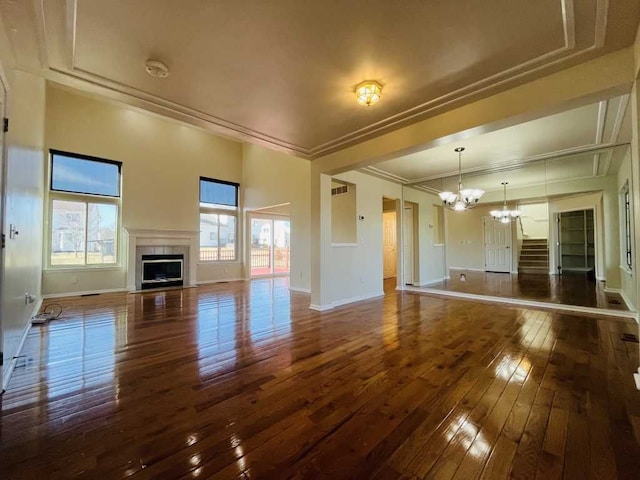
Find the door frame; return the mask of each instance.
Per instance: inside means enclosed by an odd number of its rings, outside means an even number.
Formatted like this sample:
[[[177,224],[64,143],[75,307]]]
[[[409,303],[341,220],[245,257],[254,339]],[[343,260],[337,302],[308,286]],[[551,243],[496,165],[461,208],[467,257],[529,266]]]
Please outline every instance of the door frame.
[[[2,127],[0,134],[2,137],[2,147],[0,150],[0,231],[4,241],[6,214],[7,192],[8,155],[7,134]],[[4,299],[5,267],[5,248],[0,248],[0,394],[4,393],[4,371],[5,367],[4,356],[4,333],[3,335]],[[3,109],[0,113],[0,122],[4,127],[4,119],[9,117],[8,109],[9,89],[9,84],[2,64],[0,64],[0,87],[4,92],[4,100]],[[12,362],[7,362],[7,366]]]
[[[415,283],[415,229],[415,209],[413,204],[405,201],[403,206],[402,245],[404,254],[403,257],[403,268],[404,272],[403,285],[414,285]],[[406,231],[408,226],[411,231]]]
[[[558,210],[554,211],[554,225],[552,228],[554,232],[555,248],[555,262],[554,266],[549,267],[555,271],[555,274],[562,275],[561,262],[562,262],[560,236],[560,217],[562,213],[566,213],[578,211],[586,211],[590,210],[593,212],[594,230],[594,273],[596,280],[600,278],[599,259],[599,244],[598,239],[599,235],[598,210],[596,206],[589,206],[582,208],[574,208]]]
[[[271,213],[261,213],[258,211],[249,211],[246,216],[247,220],[246,253],[248,274],[246,275],[249,279],[258,278],[285,277],[290,276],[291,266],[289,260],[289,271],[285,273],[275,273],[274,252],[274,221],[281,220],[288,220],[290,225],[291,225],[290,215]],[[265,274],[253,275],[251,272],[251,251],[252,247],[251,230],[251,223],[253,219],[269,220],[272,222],[271,235],[270,261],[271,269],[271,273]],[[289,246],[289,255],[291,255],[291,249]]]
[[[491,270],[487,270],[487,255],[486,234],[487,222],[489,221],[494,223],[495,225],[496,221],[492,217],[488,216],[482,216],[482,223],[483,229],[482,233],[483,243],[483,248],[484,270],[485,272],[506,273],[511,274],[513,270],[513,242],[513,222],[510,222],[504,226],[508,226],[508,233],[509,244],[507,248],[509,251],[508,259],[508,263],[509,263],[507,272],[499,272]]]

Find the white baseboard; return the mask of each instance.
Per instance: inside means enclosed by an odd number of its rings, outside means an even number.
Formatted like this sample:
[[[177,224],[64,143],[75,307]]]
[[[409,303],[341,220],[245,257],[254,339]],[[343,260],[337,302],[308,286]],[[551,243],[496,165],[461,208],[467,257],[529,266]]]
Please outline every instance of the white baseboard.
[[[5,391],[13,372],[14,371],[20,354],[23,348],[31,326],[31,318],[38,313],[42,305],[43,297],[39,296],[35,303],[33,308],[23,328],[23,331],[14,356],[10,361],[6,371],[6,374],[2,376],[2,383],[1,390]]]
[[[114,289],[109,289],[95,290],[72,292],[68,292],[52,294],[47,294],[42,296],[43,299],[50,299],[59,298],[80,296],[87,295],[92,295],[108,293],[112,293],[127,292],[127,288],[118,288]]]
[[[448,270],[459,270],[470,271],[481,272],[485,272],[485,270],[484,269],[474,268],[460,267],[452,266],[448,268],[450,269]]]
[[[295,287],[290,286],[289,289],[289,290],[293,292],[304,293],[310,294],[311,292],[311,290],[307,288]]]
[[[413,285],[406,285],[406,287],[412,287],[410,286],[419,287],[423,287],[433,285],[444,281],[449,279],[449,277],[442,277],[442,278],[430,280],[425,282],[414,282]]]
[[[237,278],[221,279],[211,280],[197,281],[197,286],[210,284],[219,283],[234,282],[239,281],[243,281],[247,280],[243,278],[239,278],[235,277]]]
[[[380,297],[384,297],[384,292],[380,292],[373,294],[369,294],[353,297],[346,299],[336,301],[326,305],[321,305],[311,304],[309,309],[317,311],[323,312],[334,308],[353,303]]]
[[[591,307],[578,306],[554,303],[505,297],[500,297],[433,289],[420,289],[407,287],[406,292],[426,294],[433,296],[470,300],[492,303],[518,306],[524,308],[535,308],[549,310],[563,311],[593,315],[629,318],[636,319],[637,314],[634,312],[622,310],[602,309]]]
[[[311,304],[309,308],[312,310],[320,312],[322,312],[330,310],[334,308],[332,304],[325,305],[321,305]]]
[[[607,293],[616,293],[620,295],[629,311],[635,311],[635,307],[625,293],[623,289],[617,288],[604,287],[604,292]],[[636,314],[636,320],[638,323],[638,317]]]

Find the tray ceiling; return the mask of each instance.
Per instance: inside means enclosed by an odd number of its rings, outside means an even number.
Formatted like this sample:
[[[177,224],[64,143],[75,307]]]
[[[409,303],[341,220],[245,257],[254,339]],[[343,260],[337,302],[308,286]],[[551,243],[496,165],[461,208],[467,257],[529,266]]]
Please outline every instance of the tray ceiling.
[[[52,0],[45,2],[0,1],[0,14],[12,34],[11,39],[17,62],[23,68],[43,71],[52,80],[100,94],[229,135],[283,149],[311,159],[425,118],[435,113],[632,44],[640,16],[640,3],[621,0],[538,0],[530,3],[508,0],[437,2],[406,0],[400,3],[379,0],[324,2],[281,0],[277,2],[184,0],[180,2],[152,0]],[[385,85],[381,102],[370,109],[356,104],[353,93],[356,83],[372,78]],[[145,73],[144,62],[152,57],[168,64],[172,73],[165,79],[152,78]]]

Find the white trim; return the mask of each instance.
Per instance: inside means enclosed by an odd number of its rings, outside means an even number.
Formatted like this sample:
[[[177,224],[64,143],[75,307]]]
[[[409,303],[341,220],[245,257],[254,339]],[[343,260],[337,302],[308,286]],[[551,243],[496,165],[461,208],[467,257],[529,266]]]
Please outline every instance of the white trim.
[[[405,285],[405,288],[410,287],[423,287],[436,284],[445,281],[451,277],[440,277],[442,278],[434,279],[424,282],[414,282],[413,284],[409,284]]]
[[[49,267],[44,268],[43,272],[47,274],[58,273],[64,274],[73,273],[97,272],[110,271],[117,271],[125,269],[122,265],[114,264],[108,266],[71,266]]]
[[[333,307],[331,304],[327,305],[320,305],[310,304],[310,309],[315,311],[322,312],[327,311],[333,309]]]
[[[371,294],[367,294],[333,302],[332,303],[332,307],[337,307],[349,304],[374,298],[382,297],[385,295],[383,291],[377,293]]]
[[[604,289],[603,289],[605,293],[616,293],[620,295],[629,311],[635,311],[635,307],[631,301],[629,299],[625,293],[623,289],[618,288],[614,288],[604,287]],[[638,323],[638,317],[636,313],[636,320]]]
[[[637,389],[640,390],[640,367],[638,370],[638,373],[634,373],[633,375]]]
[[[7,368],[6,372],[3,372],[1,390],[5,392],[13,372],[16,366],[18,358],[23,348],[31,326],[31,318],[38,313],[42,305],[43,299],[41,295],[36,302],[30,316],[24,326],[20,341],[13,358],[11,359]]]
[[[116,288],[114,289],[106,289],[85,291],[69,292],[58,293],[52,294],[47,294],[42,296],[43,299],[51,299],[58,298],[73,297],[87,295],[97,295],[107,293],[112,293],[125,292],[128,290],[125,288]]]
[[[323,312],[338,307],[353,303],[381,297],[385,296],[384,292],[377,292],[379,293],[361,295],[341,300],[335,301],[329,304],[321,305],[311,304],[309,308],[312,310]]]
[[[331,243],[331,247],[357,247],[358,245],[358,243]]]
[[[449,270],[461,270],[470,271],[485,272],[485,269],[474,268],[458,267],[451,266],[450,268],[449,266]]]
[[[311,292],[312,291],[308,288],[296,287],[291,287],[290,285],[289,290],[293,292],[294,292],[310,294]]]
[[[630,276],[633,276],[633,270],[631,270],[628,266],[624,265],[619,265],[619,269],[625,273]]]
[[[196,286],[206,285],[211,284],[220,283],[231,282],[246,281],[246,279],[237,277],[233,277],[235,278],[222,279],[206,280],[198,280]]]
[[[560,304],[522,299],[481,295],[475,294],[432,289],[427,289],[405,288],[406,291],[414,293],[420,293],[434,296],[481,301],[500,304],[513,305],[523,307],[551,310],[555,310],[603,316],[610,316],[635,319],[637,315],[635,312],[619,310],[603,309],[592,307],[588,307]]]

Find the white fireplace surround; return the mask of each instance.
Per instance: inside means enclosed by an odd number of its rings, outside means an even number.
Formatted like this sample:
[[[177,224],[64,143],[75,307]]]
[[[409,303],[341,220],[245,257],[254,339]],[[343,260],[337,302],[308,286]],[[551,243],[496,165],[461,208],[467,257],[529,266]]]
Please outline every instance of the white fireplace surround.
[[[136,270],[138,253],[139,247],[186,247],[188,253],[185,257],[184,278],[184,282],[185,286],[195,286],[197,283],[196,278],[199,237],[200,231],[158,230],[125,228],[128,239],[128,249],[126,279],[127,291],[135,291],[140,288],[136,283]]]

